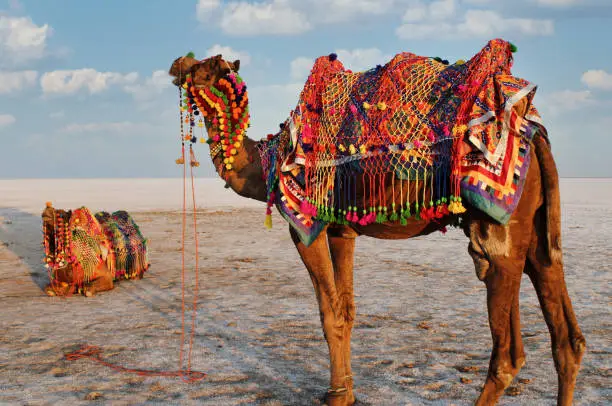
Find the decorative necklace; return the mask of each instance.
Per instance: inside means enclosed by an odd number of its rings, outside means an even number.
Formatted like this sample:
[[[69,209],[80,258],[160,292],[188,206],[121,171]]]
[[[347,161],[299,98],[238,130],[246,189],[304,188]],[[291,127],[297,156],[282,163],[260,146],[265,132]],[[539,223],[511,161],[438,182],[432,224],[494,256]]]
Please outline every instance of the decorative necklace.
[[[222,152],[224,157],[223,162],[226,170],[232,170],[236,155],[243,142],[250,119],[246,84],[236,72],[231,71],[228,75],[221,78],[214,84],[207,88],[199,88],[193,82],[191,75],[186,75],[186,82],[181,93],[181,135],[182,143],[188,141],[192,144],[198,140],[193,134],[193,129],[196,125],[203,130],[205,120],[215,126],[218,131],[205,141],[203,135],[200,140],[209,144],[219,143],[221,148],[211,146],[211,154],[213,158]],[[183,123],[189,124],[189,131],[185,134]],[[184,163],[184,159],[179,158],[176,163],[180,164]],[[200,166],[196,163],[192,157],[192,166]],[[187,117],[183,119],[183,113],[187,111]],[[214,148],[216,154],[212,154]]]

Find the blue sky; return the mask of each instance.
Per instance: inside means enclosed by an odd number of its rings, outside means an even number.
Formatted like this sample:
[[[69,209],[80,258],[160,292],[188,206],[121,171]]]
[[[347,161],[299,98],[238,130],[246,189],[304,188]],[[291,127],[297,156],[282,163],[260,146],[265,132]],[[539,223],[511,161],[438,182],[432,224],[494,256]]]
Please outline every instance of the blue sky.
[[[182,175],[173,160],[178,156],[178,95],[166,73],[173,59],[191,50],[200,58],[219,53],[242,61],[241,72],[250,89],[252,125],[248,135],[257,140],[276,130],[295,104],[313,59],[336,51],[346,67],[359,71],[387,61],[396,53],[406,51],[449,59],[469,59],[491,38],[502,37],[518,45],[513,73],[539,85],[535,100],[548,129],[561,176],[612,177],[612,0],[277,0],[251,1],[187,0],[116,0],[94,1],[72,0],[0,0],[0,178],[174,177]],[[200,176],[212,176],[212,167],[206,162],[199,170]],[[207,162],[207,146],[198,144],[198,154]]]

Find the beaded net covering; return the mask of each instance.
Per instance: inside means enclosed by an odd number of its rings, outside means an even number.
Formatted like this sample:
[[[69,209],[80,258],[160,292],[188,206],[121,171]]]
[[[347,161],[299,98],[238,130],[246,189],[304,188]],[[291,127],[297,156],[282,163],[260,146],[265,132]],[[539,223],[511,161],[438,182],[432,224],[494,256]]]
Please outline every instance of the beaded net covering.
[[[269,205],[277,205],[285,218],[300,231],[304,240],[310,240],[327,223],[363,225],[399,221],[405,224],[410,217],[433,219],[464,212],[463,198],[502,223],[507,221],[519,200],[528,163],[530,140],[539,131],[545,132],[532,101],[536,86],[511,74],[513,45],[501,39],[491,41],[476,55],[467,62],[459,61],[453,64],[441,60],[405,52],[397,55],[384,65],[357,74],[346,69],[334,54],[316,59],[296,106],[278,133],[259,145],[267,177]],[[404,181],[412,181],[422,193],[410,196],[409,187],[397,193],[394,189],[405,187]],[[514,108],[519,101],[526,103],[525,113],[519,115]]]

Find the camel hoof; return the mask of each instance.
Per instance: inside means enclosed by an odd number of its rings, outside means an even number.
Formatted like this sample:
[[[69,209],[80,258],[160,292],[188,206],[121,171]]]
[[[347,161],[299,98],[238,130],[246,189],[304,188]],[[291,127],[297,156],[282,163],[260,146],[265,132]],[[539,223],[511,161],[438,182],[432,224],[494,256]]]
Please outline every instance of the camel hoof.
[[[94,294],[93,293],[91,290],[87,290],[84,292],[86,297],[93,297]]]
[[[350,406],[355,402],[350,402],[349,397],[349,391],[345,388],[339,388],[337,389],[331,389],[325,394],[324,399],[324,405],[329,406]]]
[[[56,295],[56,293],[52,290],[54,289],[48,288],[46,289],[45,290],[46,294],[51,297],[57,296]]]

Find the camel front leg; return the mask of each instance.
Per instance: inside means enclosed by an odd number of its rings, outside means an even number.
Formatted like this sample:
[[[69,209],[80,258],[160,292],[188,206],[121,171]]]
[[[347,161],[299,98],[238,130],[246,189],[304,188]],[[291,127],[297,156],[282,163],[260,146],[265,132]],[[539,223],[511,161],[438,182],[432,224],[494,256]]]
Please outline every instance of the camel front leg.
[[[345,320],[343,339],[343,344],[344,362],[346,377],[346,385],[348,392],[348,403],[352,405],[355,401],[355,397],[353,391],[353,383],[351,365],[351,337],[355,314],[353,279],[354,256],[356,232],[348,228],[342,228],[340,229],[328,229],[328,239],[334,270],[335,282],[340,300],[340,304],[342,311],[342,316]]]
[[[327,393],[326,402],[329,406],[348,406],[348,390],[346,386],[346,374],[343,346],[345,330],[345,322],[340,300],[336,286],[333,267],[326,235],[326,230],[322,231],[318,238],[308,247],[301,242],[296,232],[290,227],[291,237],[312,280],[319,307],[324,336],[328,345],[330,360],[330,388]]]
[[[99,292],[111,290],[115,287],[114,286],[113,275],[104,262],[101,262],[95,272],[96,278],[92,281],[86,284],[83,288],[83,292],[87,297],[91,297],[95,294]]]

